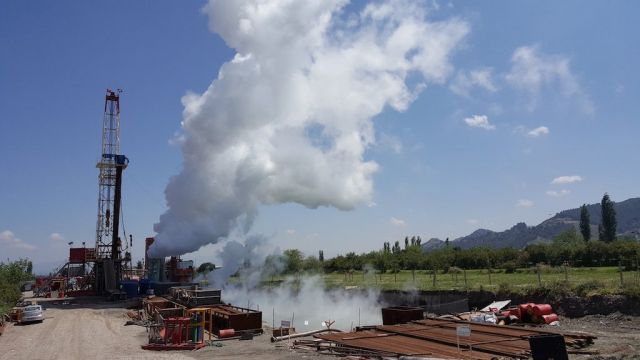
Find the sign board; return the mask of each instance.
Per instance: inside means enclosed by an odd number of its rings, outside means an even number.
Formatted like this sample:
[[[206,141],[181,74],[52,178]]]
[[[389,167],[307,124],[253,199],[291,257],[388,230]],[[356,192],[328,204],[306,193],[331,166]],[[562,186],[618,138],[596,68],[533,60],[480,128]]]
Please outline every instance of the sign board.
[[[467,337],[471,336],[471,330],[469,326],[467,325],[460,325],[456,327],[456,335],[459,336],[463,337]]]
[[[281,328],[290,328],[291,326],[291,322],[287,320],[281,320]]]

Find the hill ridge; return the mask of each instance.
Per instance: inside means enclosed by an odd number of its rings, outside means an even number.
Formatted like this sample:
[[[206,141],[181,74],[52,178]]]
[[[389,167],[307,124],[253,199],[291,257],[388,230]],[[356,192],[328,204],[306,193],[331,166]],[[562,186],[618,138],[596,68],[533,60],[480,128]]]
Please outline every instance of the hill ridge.
[[[486,246],[498,248],[505,247],[523,248],[528,245],[539,242],[549,242],[557,235],[573,227],[578,228],[580,217],[580,207],[560,211],[536,226],[528,226],[525,222],[520,222],[508,229],[498,232],[481,228],[474,231],[468,235],[451,240],[450,245],[465,248],[480,246]],[[635,197],[613,204],[617,214],[617,229],[618,235],[629,235],[634,236],[640,234],[640,197]],[[592,227],[592,238],[598,239],[598,226],[601,220],[601,212],[600,203],[587,205]],[[422,245],[423,250],[427,251],[444,247],[444,241],[436,238],[431,238],[428,242]]]

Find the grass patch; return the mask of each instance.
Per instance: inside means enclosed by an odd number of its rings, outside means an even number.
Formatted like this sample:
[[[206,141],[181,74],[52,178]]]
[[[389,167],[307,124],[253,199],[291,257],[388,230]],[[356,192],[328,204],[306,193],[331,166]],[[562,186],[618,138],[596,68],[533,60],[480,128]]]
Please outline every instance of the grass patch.
[[[434,276],[432,270],[415,270],[415,280],[410,270],[403,270],[396,273],[386,273],[382,274],[370,272],[355,271],[349,274],[339,273],[320,274],[326,287],[330,289],[349,287],[370,288],[382,290],[485,290],[497,292],[526,293],[534,291],[544,294],[548,294],[588,296],[594,293],[619,293],[640,294],[640,290],[636,293],[636,289],[640,289],[640,279],[637,272],[627,270],[622,273],[625,286],[621,288],[620,275],[618,267],[576,268],[568,268],[565,273],[564,267],[544,267],[540,273],[531,269],[516,269],[512,272],[503,271],[499,272],[483,269],[443,271],[438,271]],[[287,277],[281,276],[275,276],[264,281],[263,286],[275,286]]]

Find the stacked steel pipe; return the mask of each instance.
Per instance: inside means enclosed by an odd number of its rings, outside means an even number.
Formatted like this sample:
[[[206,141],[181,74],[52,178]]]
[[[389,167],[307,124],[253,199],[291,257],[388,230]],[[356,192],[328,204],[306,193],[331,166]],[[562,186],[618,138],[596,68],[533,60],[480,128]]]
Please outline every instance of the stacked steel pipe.
[[[318,349],[329,350],[333,347],[347,348],[354,351],[377,352],[381,354],[392,354],[396,356],[437,356],[445,358],[488,360],[499,356],[518,359],[525,359],[531,357],[531,349],[529,343],[529,338],[542,335],[559,334],[555,332],[506,326],[502,326],[436,318],[429,318],[400,325],[386,325],[362,328],[361,331],[337,334],[320,334],[313,336],[325,343],[319,343]],[[591,344],[596,336],[574,333],[564,333],[564,340],[567,348],[579,348]],[[457,335],[457,328],[463,325],[469,327],[472,335],[463,337]]]

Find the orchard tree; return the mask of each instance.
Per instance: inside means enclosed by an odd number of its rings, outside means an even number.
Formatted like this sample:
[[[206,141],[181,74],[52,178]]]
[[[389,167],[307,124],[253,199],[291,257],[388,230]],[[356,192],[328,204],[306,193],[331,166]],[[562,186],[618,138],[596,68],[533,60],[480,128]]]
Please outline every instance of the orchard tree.
[[[301,251],[297,249],[288,249],[283,252],[284,261],[285,265],[285,272],[289,274],[296,274],[300,272],[303,268],[303,263],[304,257]]]
[[[381,274],[386,272],[390,267],[391,263],[391,255],[389,251],[383,250],[384,251],[377,252],[374,262],[375,267]]]

